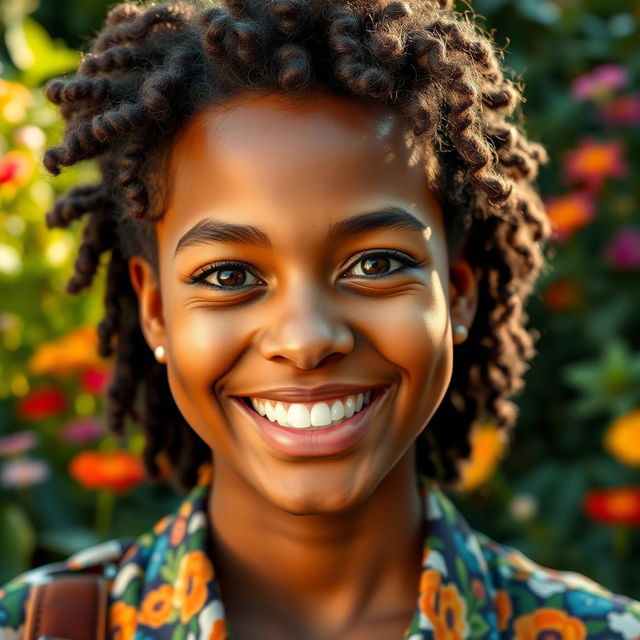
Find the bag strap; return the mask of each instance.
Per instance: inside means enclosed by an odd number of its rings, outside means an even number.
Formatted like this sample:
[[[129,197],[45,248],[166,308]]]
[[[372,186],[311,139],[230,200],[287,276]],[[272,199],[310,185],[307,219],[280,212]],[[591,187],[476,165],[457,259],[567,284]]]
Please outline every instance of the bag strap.
[[[106,580],[99,574],[56,575],[49,583],[33,585],[27,609],[24,640],[40,640],[49,638],[51,640],[106,640],[107,620],[108,586]]]

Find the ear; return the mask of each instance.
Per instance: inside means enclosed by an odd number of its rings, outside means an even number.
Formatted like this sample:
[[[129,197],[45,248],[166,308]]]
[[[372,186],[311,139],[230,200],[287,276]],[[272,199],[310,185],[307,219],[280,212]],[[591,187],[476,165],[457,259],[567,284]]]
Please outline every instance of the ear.
[[[166,334],[161,293],[159,284],[151,264],[140,256],[134,256],[129,261],[129,277],[138,298],[138,305],[140,326],[149,347],[153,350],[159,345],[166,346]]]
[[[450,309],[452,326],[462,325],[468,329],[470,328],[476,313],[478,302],[478,294],[477,277],[470,265],[464,258],[459,258],[450,265],[449,275],[450,279]]]

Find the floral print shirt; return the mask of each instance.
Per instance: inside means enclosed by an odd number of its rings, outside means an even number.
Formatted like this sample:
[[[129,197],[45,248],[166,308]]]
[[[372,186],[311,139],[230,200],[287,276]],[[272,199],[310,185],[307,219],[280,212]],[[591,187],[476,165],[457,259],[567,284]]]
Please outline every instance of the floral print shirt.
[[[640,603],[620,595],[615,595],[584,576],[540,567],[515,549],[499,544],[471,528],[445,495],[425,477],[420,479],[427,521],[420,586],[413,618],[401,640],[640,640]],[[0,589],[0,640],[20,640],[30,587],[57,574],[76,571],[101,571],[109,582],[109,637],[120,640],[231,640],[235,637],[225,620],[223,604],[207,550],[210,542],[206,509],[210,478],[210,468],[174,514],[165,517],[135,541],[116,539],[80,552],[62,562],[46,565],[23,574]]]

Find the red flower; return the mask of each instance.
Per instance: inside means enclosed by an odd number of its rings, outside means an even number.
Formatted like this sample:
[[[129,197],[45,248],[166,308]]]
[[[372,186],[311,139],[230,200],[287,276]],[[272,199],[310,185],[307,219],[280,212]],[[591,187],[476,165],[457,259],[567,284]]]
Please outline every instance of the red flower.
[[[542,295],[542,299],[545,305],[550,309],[557,312],[561,312],[573,309],[582,305],[585,301],[585,293],[581,281],[576,278],[565,277],[559,278],[549,285]]]
[[[21,151],[15,150],[9,152],[0,159],[0,184],[11,183],[17,186],[21,186],[30,180],[33,168],[33,163],[25,153]]]
[[[584,507],[587,515],[596,521],[604,524],[640,526],[640,487],[618,487],[617,488],[592,490],[585,496]]]
[[[86,489],[107,489],[119,493],[124,493],[142,482],[145,477],[144,467],[140,458],[126,451],[105,452],[97,451],[86,451],[79,454],[72,459],[69,466],[70,475]]]
[[[45,419],[57,415],[65,410],[67,405],[67,401],[65,396],[60,390],[55,387],[42,387],[25,396],[18,404],[17,413],[22,419],[29,420],[36,420]]]
[[[110,372],[102,369],[97,369],[92,367],[83,371],[81,375],[81,386],[86,391],[93,394],[99,394],[104,390],[109,380]]]
[[[636,93],[618,97],[601,107],[600,114],[605,124],[612,126],[633,126],[640,123],[640,94]]]
[[[585,138],[581,143],[579,147],[565,156],[565,176],[569,181],[583,183],[590,192],[598,191],[605,180],[610,177],[619,177],[625,174],[627,167],[622,154],[622,145],[620,141],[616,140],[605,142],[600,142]]]

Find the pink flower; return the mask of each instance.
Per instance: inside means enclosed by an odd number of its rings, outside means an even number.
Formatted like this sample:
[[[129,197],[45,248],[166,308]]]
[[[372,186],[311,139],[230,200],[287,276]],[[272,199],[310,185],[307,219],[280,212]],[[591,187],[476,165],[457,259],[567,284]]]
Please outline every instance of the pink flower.
[[[22,453],[35,447],[38,443],[37,435],[32,431],[23,430],[15,433],[10,434],[0,438],[0,455],[5,456],[9,456]]]
[[[71,422],[65,425],[61,430],[61,435],[69,442],[81,444],[96,440],[104,434],[104,430],[101,423],[96,418],[82,418]]]
[[[640,123],[640,94],[636,93],[618,97],[603,105],[600,109],[600,114],[604,123],[609,126],[633,126]]]
[[[571,84],[571,92],[574,98],[578,100],[588,100],[593,99],[600,101],[609,97],[612,92],[625,86],[629,79],[629,74],[627,69],[619,65],[611,64],[604,64],[596,67],[590,72],[578,76]]]
[[[0,472],[0,484],[7,487],[21,488],[37,484],[45,480],[50,475],[50,467],[44,460],[24,458],[7,461],[3,466]]]
[[[613,266],[620,269],[640,270],[640,228],[627,227],[618,230],[614,236],[605,248],[603,254],[606,261]]]
[[[583,183],[590,192],[597,192],[608,177],[619,177],[625,174],[627,167],[623,157],[622,143],[618,140],[602,142],[587,138],[582,140],[578,148],[566,154],[564,170],[566,179],[572,182]]]

